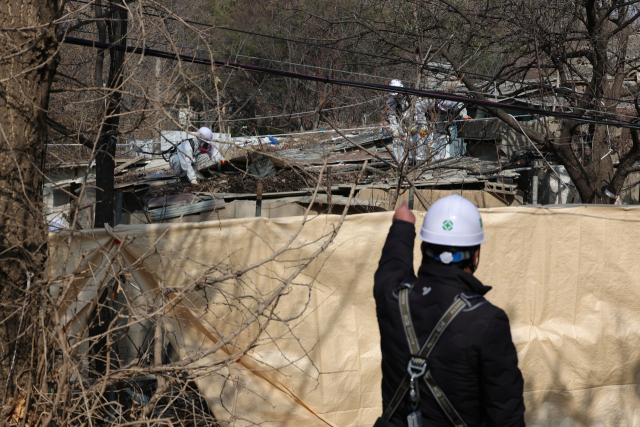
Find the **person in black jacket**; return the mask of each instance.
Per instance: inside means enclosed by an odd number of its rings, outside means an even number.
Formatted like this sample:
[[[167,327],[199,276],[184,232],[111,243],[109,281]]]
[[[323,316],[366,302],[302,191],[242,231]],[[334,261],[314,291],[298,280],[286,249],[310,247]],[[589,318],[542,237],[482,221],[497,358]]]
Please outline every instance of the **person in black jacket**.
[[[423,345],[438,322],[460,293],[474,303],[460,312],[446,328],[434,346],[426,364],[431,375],[466,426],[508,427],[524,425],[523,378],[519,369],[517,355],[511,336],[508,316],[503,310],[491,304],[482,297],[491,289],[472,276],[479,264],[480,244],[485,240],[480,214],[472,203],[460,196],[454,195],[438,200],[429,208],[421,232],[423,260],[415,280],[413,265],[415,230],[415,217],[404,202],[396,211],[375,276],[374,294],[381,337],[383,410],[387,411],[391,400],[406,374],[411,355],[398,301],[398,293],[402,286],[409,286],[410,315],[419,346]],[[419,381],[419,410],[425,427],[454,425],[424,381]],[[407,392],[386,422],[380,418],[376,425],[408,426],[407,416],[415,411]]]

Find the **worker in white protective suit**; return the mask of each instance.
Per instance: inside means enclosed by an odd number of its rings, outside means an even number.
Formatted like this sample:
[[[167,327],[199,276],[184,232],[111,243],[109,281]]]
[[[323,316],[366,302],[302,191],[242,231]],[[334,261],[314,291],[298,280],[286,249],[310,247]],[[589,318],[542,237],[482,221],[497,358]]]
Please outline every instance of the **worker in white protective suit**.
[[[192,184],[197,184],[197,178],[196,174],[198,167],[198,158],[200,154],[207,154],[214,164],[224,160],[219,150],[215,147],[211,141],[213,134],[210,128],[203,127],[198,130],[196,137],[185,140],[176,146],[169,159],[169,163],[175,174],[179,178],[185,178]]]
[[[432,99],[421,98],[416,101],[414,112],[414,120],[412,128],[410,132],[411,136],[410,142],[411,146],[409,157],[418,163],[426,161],[428,157],[427,147],[433,139],[433,128],[432,124],[436,102]]]
[[[389,135],[393,140],[393,150],[395,158],[399,163],[403,160],[405,153],[405,139],[406,135],[402,127],[406,125],[406,114],[409,109],[409,101],[408,97],[401,93],[391,93],[387,101],[388,114],[386,119],[385,128]],[[395,79],[390,82],[390,86],[399,87],[404,87],[400,80]]]
[[[444,100],[437,103],[437,121],[435,124],[435,131],[429,144],[434,161],[443,160],[446,156],[446,148],[449,141],[449,135],[447,131],[453,120],[455,120],[463,109],[464,105],[463,103],[452,101]]]

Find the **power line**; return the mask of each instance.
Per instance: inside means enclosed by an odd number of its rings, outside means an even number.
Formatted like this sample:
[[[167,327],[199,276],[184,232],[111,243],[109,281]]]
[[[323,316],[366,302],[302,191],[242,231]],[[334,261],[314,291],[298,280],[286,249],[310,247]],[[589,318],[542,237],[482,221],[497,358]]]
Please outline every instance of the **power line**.
[[[158,45],[174,47],[188,49],[197,52],[212,53],[216,53],[220,54],[264,61],[299,66],[319,70],[341,73],[369,77],[386,80],[392,79],[392,77],[378,76],[370,74],[356,72],[310,65],[278,60],[275,59],[258,57],[227,52],[197,48],[191,46],[175,45],[164,42],[154,41],[149,43],[151,45]],[[74,32],[100,36],[108,36],[108,34],[83,30],[74,30]],[[407,80],[403,80],[404,82],[415,83],[414,81]]]
[[[227,55],[242,57],[264,61],[292,65],[296,65],[308,68],[318,69],[340,73],[386,79],[390,78],[384,77],[335,69],[319,67],[310,65],[293,63],[266,58],[256,57],[230,53],[229,52],[213,51],[188,46],[174,45],[173,46],[168,43],[157,42],[153,42],[154,45],[160,45],[176,47],[191,50],[195,52],[216,53]],[[631,116],[618,113],[610,113],[592,109],[577,107],[569,107],[573,110],[578,110],[587,113],[591,113],[613,115],[619,117],[625,117],[635,119],[637,116]],[[544,102],[537,102],[532,99],[526,99],[515,96],[500,96],[503,102],[507,100],[512,100],[527,103],[534,105],[544,106]],[[494,95],[493,93],[477,91],[469,91],[465,89],[459,93],[481,94],[490,97]],[[82,30],[75,30],[78,32],[93,35],[107,35],[105,34]],[[246,119],[249,120],[264,118],[286,117],[290,114],[284,114],[279,116],[274,116]],[[314,111],[291,114],[300,115],[313,113]],[[224,120],[225,122],[238,121],[246,120],[245,119],[235,119],[231,120]],[[349,108],[348,105],[343,107],[338,107],[332,109]],[[416,83],[411,81],[404,81],[410,83]],[[327,109],[323,111],[330,111],[331,109]]]
[[[388,92],[402,93],[419,97],[453,101],[473,105],[477,105],[504,110],[518,110],[532,114],[536,114],[595,124],[623,127],[640,130],[640,124],[631,122],[606,120],[596,117],[589,117],[566,113],[546,110],[524,106],[520,106],[470,98],[443,92],[426,91],[409,88],[337,79],[245,64],[235,63],[227,61],[213,60],[144,48],[137,48],[132,46],[114,45],[107,43],[71,37],[66,37],[62,42],[81,46],[105,49],[110,49],[149,56],[181,61],[196,64],[209,65],[241,69],[292,78],[351,87]]]
[[[554,92],[569,93],[581,96],[586,94],[566,88],[555,87],[533,83],[527,83],[515,80],[476,73],[469,71],[459,70],[452,68],[442,67],[419,63],[412,60],[400,58],[395,58],[364,52],[341,48],[304,41],[243,30],[224,26],[220,26],[184,19],[179,20],[170,16],[163,16],[147,12],[142,12],[144,15],[177,21],[182,21],[186,23],[217,29],[285,41],[344,52],[393,61],[413,65],[417,65],[433,71],[454,72],[458,74],[464,74],[487,79],[513,83],[543,89],[548,89]],[[624,103],[633,104],[633,101],[629,101],[601,96],[589,95],[592,98]],[[85,4],[92,4],[95,2],[91,2],[80,0],[71,0],[75,2]],[[106,2],[118,7],[123,6],[110,2]]]
[[[500,96],[502,103],[508,100],[512,100],[520,102],[528,103],[532,105],[536,105],[544,107],[545,103],[534,99],[522,98],[513,96],[511,97],[504,97]],[[573,110],[577,110],[581,111],[585,113],[593,113],[602,114],[603,112],[598,110],[575,107],[571,106],[571,107],[559,105],[555,107],[562,108],[570,108]],[[632,119],[636,119],[638,116],[633,116],[617,113],[612,113],[604,112],[604,114],[613,115],[617,117],[623,117]],[[492,96],[492,93],[475,91],[469,91],[466,93],[480,94],[488,96]]]

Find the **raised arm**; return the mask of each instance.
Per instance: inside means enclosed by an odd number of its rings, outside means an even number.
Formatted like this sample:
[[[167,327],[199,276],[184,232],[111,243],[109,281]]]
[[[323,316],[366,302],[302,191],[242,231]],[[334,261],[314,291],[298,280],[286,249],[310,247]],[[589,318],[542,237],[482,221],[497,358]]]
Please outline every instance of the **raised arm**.
[[[394,286],[404,279],[414,274],[413,265],[413,256],[415,240],[415,216],[408,208],[407,202],[405,200],[400,207],[396,209],[391,227],[384,246],[377,270],[374,277],[374,295],[377,295],[389,286]]]

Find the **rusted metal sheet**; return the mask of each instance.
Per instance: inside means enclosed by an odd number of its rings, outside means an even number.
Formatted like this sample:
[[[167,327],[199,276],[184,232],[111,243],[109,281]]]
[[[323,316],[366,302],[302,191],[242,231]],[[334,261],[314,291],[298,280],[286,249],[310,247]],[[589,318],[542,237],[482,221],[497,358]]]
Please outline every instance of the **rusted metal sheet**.
[[[208,201],[197,202],[190,204],[182,205],[173,207],[171,206],[162,207],[154,210],[149,210],[148,214],[151,221],[156,222],[185,215],[190,215],[198,213],[221,209],[225,208],[225,204],[224,200],[210,200]]]
[[[189,202],[197,198],[197,196],[193,194],[189,193],[181,193],[183,194],[168,195],[157,198],[150,199],[148,205],[149,209],[152,209],[163,206],[169,206],[177,203],[184,202]]]

